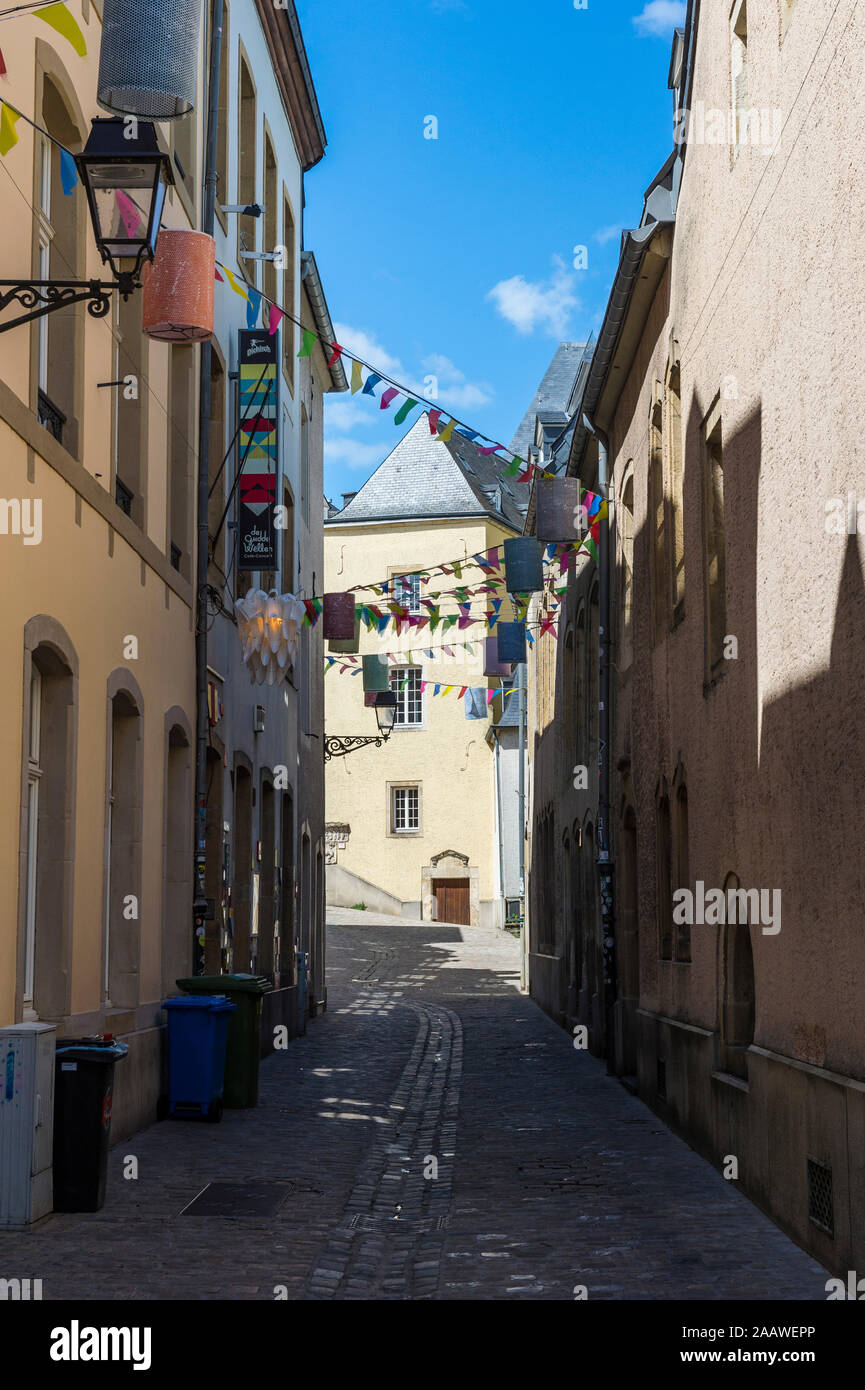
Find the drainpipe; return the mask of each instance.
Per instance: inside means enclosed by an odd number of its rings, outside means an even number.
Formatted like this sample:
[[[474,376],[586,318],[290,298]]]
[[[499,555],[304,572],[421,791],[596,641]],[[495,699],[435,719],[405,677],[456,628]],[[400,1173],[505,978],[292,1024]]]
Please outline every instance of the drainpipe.
[[[617,1074],[615,1038],[615,1008],[617,993],[617,973],[614,895],[614,863],[611,852],[610,819],[612,747],[611,741],[610,696],[611,597],[610,584],[610,523],[609,514],[599,524],[598,564],[599,578],[599,788],[597,828],[597,859],[600,889],[603,950],[603,979],[607,1074]],[[598,490],[603,499],[608,500],[608,437],[583,413],[583,424],[598,441]]]
[[[502,817],[502,799],[500,761],[500,738],[498,729],[493,725],[492,730],[495,743],[495,764],[498,846],[500,894],[503,912],[502,928],[504,929],[507,914],[506,907],[504,862],[504,825]]]
[[[518,790],[519,822],[518,844],[519,848],[519,888],[521,904],[521,989],[526,990],[528,986],[527,953],[527,937],[526,932],[527,920],[525,886],[525,771],[526,682],[525,677],[527,669],[526,663],[522,663],[518,666],[519,692],[519,773]]]
[[[193,914],[194,920],[193,973],[203,974],[205,969],[207,747],[208,743],[207,646],[209,466],[209,438],[211,407],[211,346],[209,338],[200,347],[199,414],[199,431],[196,519],[197,526],[196,581],[196,702],[195,801],[196,805]],[[217,123],[223,6],[213,6],[211,14],[218,8],[219,16],[211,34],[202,218],[202,231],[213,237],[215,224]]]

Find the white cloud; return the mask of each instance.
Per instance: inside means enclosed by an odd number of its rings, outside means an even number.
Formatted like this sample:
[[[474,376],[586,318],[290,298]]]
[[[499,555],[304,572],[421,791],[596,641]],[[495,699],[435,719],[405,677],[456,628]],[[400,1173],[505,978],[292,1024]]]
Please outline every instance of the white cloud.
[[[633,18],[633,23],[639,34],[646,36],[654,36],[667,37],[672,29],[683,26],[686,18],[686,0],[648,0],[641,13]]]
[[[595,241],[602,245],[604,245],[620,235],[622,229],[621,224],[617,223],[600,228],[594,232],[593,236]]]
[[[561,257],[554,257],[554,272],[547,282],[530,282],[521,274],[497,283],[485,296],[494,302],[499,313],[523,335],[531,334],[539,325],[552,337],[563,338],[571,313],[580,305],[575,291],[576,277],[566,269]]]
[[[423,359],[422,368],[438,377],[438,398],[446,408],[451,407],[455,410],[476,408],[488,404],[495,394],[494,388],[489,382],[470,382],[462,371],[447,356],[433,353]]]
[[[325,420],[328,429],[348,434],[358,427],[362,428],[378,422],[375,413],[369,409],[368,402],[360,402],[349,395],[327,395],[324,399]]]
[[[388,454],[388,448],[379,444],[369,444],[360,442],[347,437],[327,438],[325,442],[325,465],[343,464],[352,469],[374,470]]]

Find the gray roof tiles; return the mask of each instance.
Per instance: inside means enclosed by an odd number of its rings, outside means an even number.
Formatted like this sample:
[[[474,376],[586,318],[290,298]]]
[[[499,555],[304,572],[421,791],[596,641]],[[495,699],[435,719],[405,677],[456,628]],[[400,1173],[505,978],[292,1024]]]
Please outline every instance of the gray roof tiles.
[[[557,349],[531,402],[509,446],[512,452],[526,459],[534,438],[536,416],[552,412],[566,412],[573,386],[583,355],[585,343],[562,342]]]

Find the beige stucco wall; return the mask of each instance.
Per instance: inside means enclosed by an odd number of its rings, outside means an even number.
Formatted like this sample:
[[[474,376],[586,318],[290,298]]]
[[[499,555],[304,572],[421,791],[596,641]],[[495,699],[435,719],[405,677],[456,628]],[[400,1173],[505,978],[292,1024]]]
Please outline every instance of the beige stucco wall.
[[[326,763],[327,822],[347,822],[352,828],[346,849],[338,854],[339,864],[405,902],[423,901],[423,871],[433,857],[451,849],[469,858],[469,866],[477,871],[478,904],[491,901],[496,891],[495,793],[493,757],[485,741],[486,721],[465,719],[464,703],[456,697],[460,686],[488,686],[483,670],[483,626],[477,624],[461,633],[451,628],[450,639],[475,641],[475,657],[459,650],[457,663],[438,650],[433,661],[421,656],[422,679],[456,687],[450,695],[434,697],[429,686],[424,697],[424,725],[420,728],[397,728],[383,748],[372,746]],[[503,540],[508,533],[481,520],[457,519],[450,521],[325,527],[325,590],[340,591],[355,584],[386,579],[392,569],[416,569],[475,554]],[[374,711],[363,706],[362,675],[339,674],[335,667],[325,679],[325,717],[327,734],[365,734],[377,732]],[[388,786],[421,783],[421,830],[418,835],[390,834]],[[361,627],[360,652],[440,647],[449,638],[440,631],[396,639],[391,626],[380,641]],[[463,583],[483,582],[480,569],[464,573]],[[453,587],[454,580],[443,577],[430,588]]]

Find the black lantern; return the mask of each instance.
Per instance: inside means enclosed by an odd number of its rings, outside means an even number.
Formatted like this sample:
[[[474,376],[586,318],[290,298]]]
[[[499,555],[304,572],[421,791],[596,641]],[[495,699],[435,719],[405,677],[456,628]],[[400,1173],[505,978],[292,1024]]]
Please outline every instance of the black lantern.
[[[103,263],[108,261],[116,278],[112,281],[88,280],[0,280],[0,312],[15,302],[28,311],[0,324],[0,333],[78,303],[86,303],[89,316],[103,319],[110,311],[112,290],[127,298],[140,284],[138,277],[144,260],[153,260],[167,188],[174,180],[168,156],[159,148],[154,124],[127,118],[94,118],[87,145],[74,159],[87,197],[96,240]]]
[[[168,185],[174,182],[169,158],[159,147],[155,127],[151,122],[137,121],[117,117],[101,118],[93,118],[91,132],[84,150],[74,158],[87,195],[96,241],[102,260],[110,264],[120,283],[137,278],[144,260],[153,260]]]
[[[379,731],[386,737],[392,732],[395,724],[397,709],[397,696],[395,692],[380,692],[376,694],[375,711]]]

